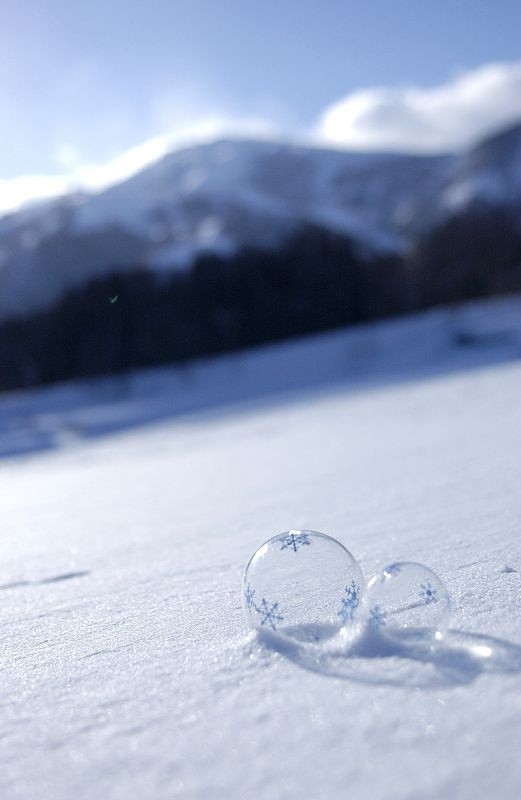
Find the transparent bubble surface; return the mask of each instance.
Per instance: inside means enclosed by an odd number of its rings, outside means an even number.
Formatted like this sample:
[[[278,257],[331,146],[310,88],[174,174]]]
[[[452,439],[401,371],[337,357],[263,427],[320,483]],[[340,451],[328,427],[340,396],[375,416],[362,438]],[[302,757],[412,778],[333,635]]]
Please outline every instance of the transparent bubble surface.
[[[362,597],[363,577],[357,561],[347,549],[335,539],[319,532],[304,530],[292,530],[273,537],[257,550],[247,565],[243,581],[243,606],[249,624],[255,629],[273,631],[283,636],[306,642],[321,642],[353,627],[357,619]]]
[[[364,597],[364,609],[366,621],[370,628],[377,629],[382,635],[403,641],[440,640],[447,629],[450,621],[450,599],[444,583],[432,570],[421,564],[410,562],[397,562],[389,565],[369,580]]]

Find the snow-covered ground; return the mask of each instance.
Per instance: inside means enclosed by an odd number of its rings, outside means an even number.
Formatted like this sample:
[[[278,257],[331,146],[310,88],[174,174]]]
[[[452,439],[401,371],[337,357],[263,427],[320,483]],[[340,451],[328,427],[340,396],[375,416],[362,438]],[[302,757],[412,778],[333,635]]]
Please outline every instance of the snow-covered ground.
[[[180,369],[151,370],[129,377],[6,395],[0,398],[1,629],[0,797],[54,800],[105,798],[268,800],[370,798],[474,800],[493,797],[516,800],[521,796],[521,298],[451,310],[270,347]],[[275,533],[298,527],[321,530],[340,539],[359,560],[366,577],[390,560],[410,559],[427,563],[445,579],[453,600],[452,633],[436,652],[368,650],[353,656],[337,652],[317,660],[249,633],[241,609],[240,586],[243,567],[256,547]]]

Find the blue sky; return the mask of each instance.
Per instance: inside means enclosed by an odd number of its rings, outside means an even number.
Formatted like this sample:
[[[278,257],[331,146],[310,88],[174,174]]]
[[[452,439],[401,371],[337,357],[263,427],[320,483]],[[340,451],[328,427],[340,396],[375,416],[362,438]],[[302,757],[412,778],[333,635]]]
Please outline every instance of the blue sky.
[[[283,0],[151,0],[131,3],[127,0],[91,0],[87,3],[55,0],[2,0],[0,15],[0,182],[27,176],[57,176],[76,173],[87,165],[103,165],[135,146],[162,136],[221,126],[254,131],[272,127],[291,135],[317,130],[332,142],[357,145],[400,147],[400,134],[382,142],[368,128],[369,117],[381,128],[391,126],[403,102],[392,93],[409,86],[422,90],[446,85],[483,64],[520,62],[521,3],[510,0],[368,0],[364,2]],[[431,138],[423,117],[419,130],[428,150],[452,145],[451,134]],[[386,89],[387,94],[356,96],[356,103],[337,109],[333,123],[323,124],[330,110],[360,90]],[[364,123],[353,136],[348,129],[363,109]],[[436,97],[431,118],[440,112]],[[491,119],[490,102],[485,111]]]

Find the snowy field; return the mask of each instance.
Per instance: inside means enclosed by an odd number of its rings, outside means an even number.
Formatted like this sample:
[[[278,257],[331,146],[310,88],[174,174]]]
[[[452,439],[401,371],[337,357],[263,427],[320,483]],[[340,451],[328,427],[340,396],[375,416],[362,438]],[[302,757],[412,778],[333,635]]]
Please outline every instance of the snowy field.
[[[0,798],[196,800],[394,799],[519,800],[521,787],[521,298],[328,334],[179,369],[150,370],[127,377],[0,396],[1,632]],[[393,649],[307,660],[299,651],[277,647],[247,630],[239,594],[243,568],[258,544],[288,528],[312,528],[336,536],[359,559],[366,578],[387,562],[403,559],[425,562],[444,578],[453,599],[452,633],[434,654]]]

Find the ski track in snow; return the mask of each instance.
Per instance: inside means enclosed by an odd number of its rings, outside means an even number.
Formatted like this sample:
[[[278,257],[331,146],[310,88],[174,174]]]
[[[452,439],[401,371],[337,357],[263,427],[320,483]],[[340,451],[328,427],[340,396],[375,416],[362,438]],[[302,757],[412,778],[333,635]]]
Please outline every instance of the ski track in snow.
[[[0,594],[1,640],[0,797],[58,800],[153,798],[292,800],[296,797],[455,800],[521,797],[521,350],[518,336],[519,300],[471,306],[457,317],[457,326],[471,326],[476,346],[455,347],[450,336],[455,317],[445,312],[303,340],[180,370],[147,371],[119,381],[75,384],[0,397],[0,452],[0,492],[2,535]],[[256,547],[276,533],[297,528],[321,530],[339,539],[359,559],[366,578],[390,561],[413,560],[426,563],[444,578],[453,600],[452,634],[434,654],[362,639],[350,653],[328,651],[320,654],[247,631],[241,607],[241,572]]]

